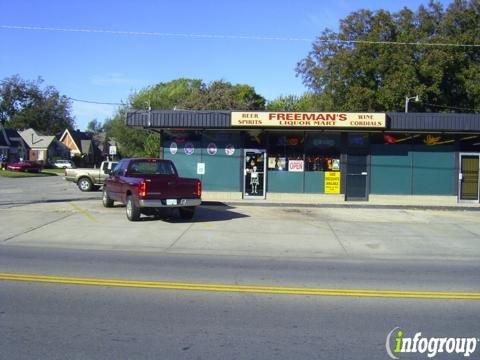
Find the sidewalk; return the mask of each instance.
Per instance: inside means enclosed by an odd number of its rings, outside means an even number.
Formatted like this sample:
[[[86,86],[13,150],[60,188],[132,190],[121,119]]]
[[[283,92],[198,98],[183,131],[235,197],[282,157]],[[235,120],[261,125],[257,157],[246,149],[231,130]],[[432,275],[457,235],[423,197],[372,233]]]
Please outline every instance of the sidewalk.
[[[280,206],[271,202],[264,202],[262,206],[251,206],[252,202],[246,203],[227,202],[230,206],[212,203],[199,207],[192,221],[184,221],[175,216],[158,219],[151,217],[142,217],[141,221],[134,223],[127,221],[124,207],[104,208],[99,199],[68,202],[30,204],[7,209],[0,209],[2,220],[9,225],[0,236],[0,246],[22,246],[131,251],[137,252],[226,256],[297,258],[318,258],[335,257],[349,260],[363,258],[391,259],[468,260],[480,260],[480,222],[477,211],[454,211],[414,209],[379,209],[371,206],[359,209],[331,204],[320,206],[309,204]]]
[[[367,208],[390,209],[414,209],[437,210],[472,211],[480,211],[480,203],[474,203],[458,202],[457,197],[453,196],[419,196],[397,195],[370,195],[368,201],[346,201],[343,194],[337,195],[315,194],[273,193],[268,193],[266,199],[242,199],[242,193],[214,192],[207,191],[202,194],[202,198],[204,205],[215,204],[213,205],[223,204],[233,206],[255,206],[278,207],[292,206],[299,207],[338,208]]]

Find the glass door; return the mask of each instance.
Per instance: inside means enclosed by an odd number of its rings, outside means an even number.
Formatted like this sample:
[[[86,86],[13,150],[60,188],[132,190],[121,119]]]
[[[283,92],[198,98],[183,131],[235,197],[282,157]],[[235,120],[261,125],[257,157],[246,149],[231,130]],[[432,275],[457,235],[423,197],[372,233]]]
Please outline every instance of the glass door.
[[[460,161],[459,184],[459,201],[466,202],[479,202],[479,158],[480,154],[460,154]]]
[[[266,177],[266,150],[252,149],[244,149],[244,177],[243,196],[244,198],[265,199]]]
[[[345,200],[348,201],[356,200],[361,201],[368,201],[368,159],[366,154],[347,154],[347,168],[346,179]]]

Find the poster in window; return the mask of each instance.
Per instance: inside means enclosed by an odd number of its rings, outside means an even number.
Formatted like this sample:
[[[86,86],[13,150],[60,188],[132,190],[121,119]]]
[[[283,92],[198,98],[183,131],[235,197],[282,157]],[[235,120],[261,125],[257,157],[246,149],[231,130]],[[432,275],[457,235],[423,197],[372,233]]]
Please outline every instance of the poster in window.
[[[340,194],[340,172],[336,171],[326,171],[324,177],[324,190],[325,194]]]
[[[269,157],[268,160],[268,168],[271,169],[275,169],[276,167],[276,158],[274,157]]]

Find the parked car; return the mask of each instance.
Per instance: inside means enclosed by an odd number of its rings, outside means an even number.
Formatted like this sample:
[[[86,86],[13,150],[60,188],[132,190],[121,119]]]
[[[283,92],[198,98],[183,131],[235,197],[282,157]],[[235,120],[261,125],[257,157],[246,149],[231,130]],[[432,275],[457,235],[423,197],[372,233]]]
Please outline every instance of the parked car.
[[[7,170],[25,172],[37,172],[35,173],[41,172],[42,168],[42,164],[36,162],[30,161],[20,161],[22,162],[17,162],[8,164],[7,166]]]
[[[70,160],[55,160],[51,165],[55,168],[64,168],[62,169],[70,168],[70,169],[75,167],[74,163]]]
[[[140,219],[141,214],[152,215],[158,214],[162,209],[177,208],[182,219],[191,219],[194,215],[195,209],[201,202],[202,185],[200,179],[180,178],[172,161],[155,158],[133,158],[121,160],[105,182],[102,199],[104,207],[112,207],[115,201],[126,204],[126,215],[129,221],[136,221]]]
[[[71,169],[67,168],[65,169],[65,173],[64,180],[75,182],[81,191],[91,191],[97,189],[103,185],[106,179],[109,175],[111,171],[117,164],[117,162],[109,161],[105,161],[101,163],[101,167],[96,169],[88,168],[76,168]]]

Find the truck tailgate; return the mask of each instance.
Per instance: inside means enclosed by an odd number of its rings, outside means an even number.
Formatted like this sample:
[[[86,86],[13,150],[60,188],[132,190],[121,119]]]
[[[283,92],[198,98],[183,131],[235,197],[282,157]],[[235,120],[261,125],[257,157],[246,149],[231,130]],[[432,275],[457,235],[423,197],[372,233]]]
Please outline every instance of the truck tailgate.
[[[160,175],[148,175],[144,177],[147,185],[147,198],[164,199],[192,198],[196,198],[196,188],[197,180],[191,179],[180,178],[176,176]]]

